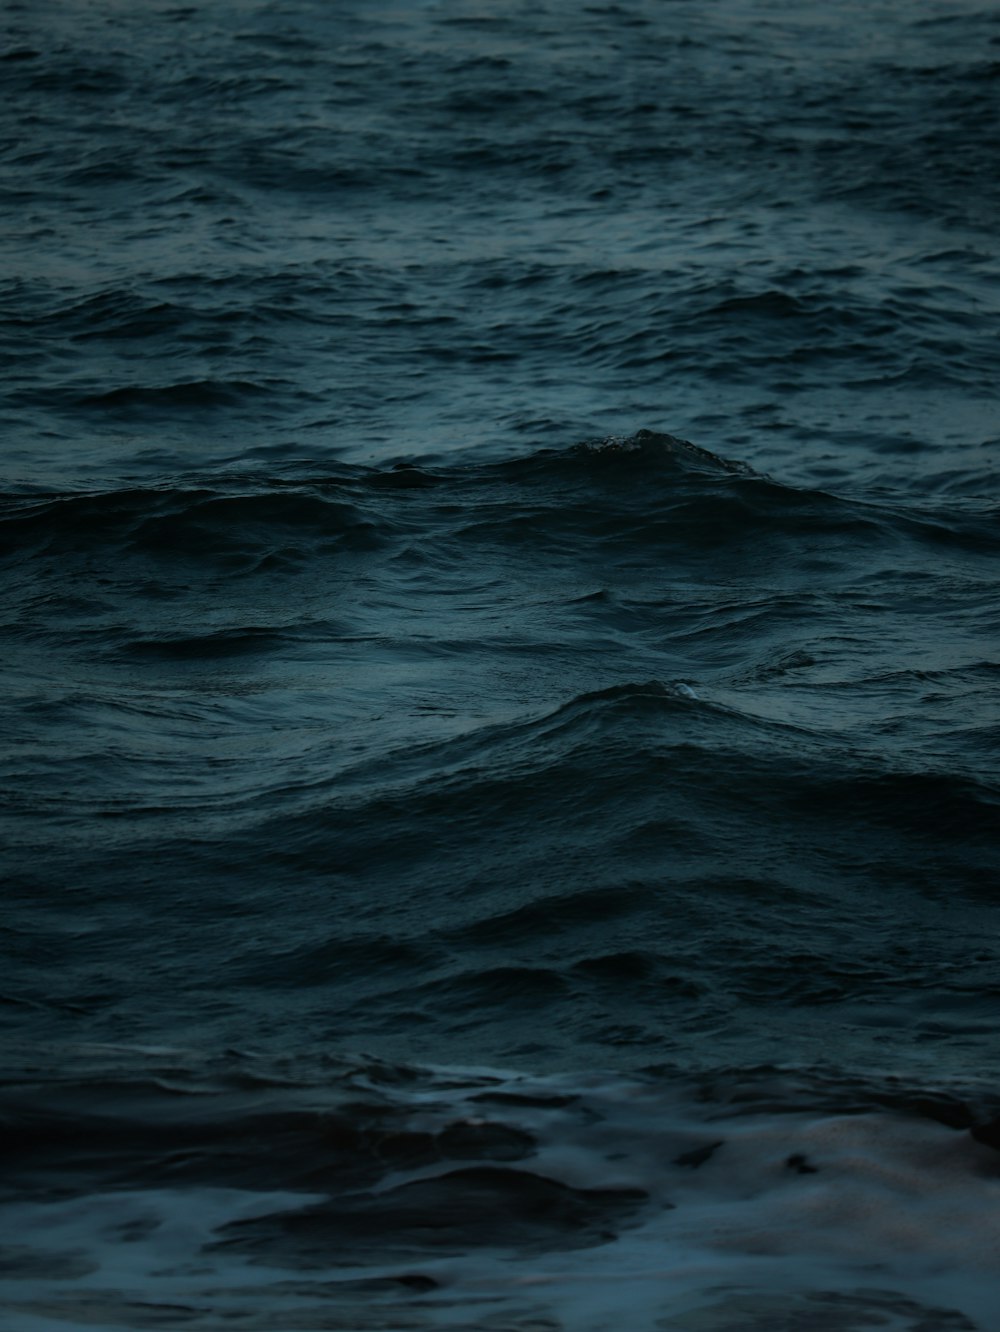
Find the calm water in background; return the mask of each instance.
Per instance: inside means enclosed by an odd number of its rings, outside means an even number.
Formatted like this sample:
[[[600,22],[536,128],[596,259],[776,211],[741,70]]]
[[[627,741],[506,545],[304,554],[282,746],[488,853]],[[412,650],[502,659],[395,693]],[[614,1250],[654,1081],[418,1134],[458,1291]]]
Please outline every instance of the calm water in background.
[[[18,1332],[73,1327],[728,1329],[998,1329],[1000,1161],[980,1130],[998,1115],[996,448],[1000,191],[1000,5],[993,3],[501,3],[66,3],[3,8],[2,459],[2,736],[4,1119],[16,1166],[5,1206],[0,1299]]]

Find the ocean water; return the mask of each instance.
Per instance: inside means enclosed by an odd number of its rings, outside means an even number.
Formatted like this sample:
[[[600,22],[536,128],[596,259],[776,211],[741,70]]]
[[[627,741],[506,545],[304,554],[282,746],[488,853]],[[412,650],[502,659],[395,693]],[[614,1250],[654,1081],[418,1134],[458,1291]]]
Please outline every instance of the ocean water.
[[[994,0],[633,0],[579,5],[565,0],[208,0],[201,4],[44,0],[1,7],[0,595],[5,633],[0,708],[1,1332],[480,1329],[490,1332],[996,1332],[1000,1327],[1000,827],[996,458],[1000,434],[1000,5]]]

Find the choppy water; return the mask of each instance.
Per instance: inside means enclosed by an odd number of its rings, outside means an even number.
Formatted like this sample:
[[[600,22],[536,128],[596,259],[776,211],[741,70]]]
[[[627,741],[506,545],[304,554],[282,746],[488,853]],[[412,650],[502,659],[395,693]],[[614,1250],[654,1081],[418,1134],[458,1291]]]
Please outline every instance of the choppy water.
[[[997,421],[1000,5],[920,1],[829,6],[773,0],[487,3],[114,5],[71,1],[3,9],[2,504],[4,687],[0,697],[4,1068],[0,1106],[11,1163],[3,1196],[0,1298],[13,1332],[79,1328],[511,1328],[949,1332],[1000,1329],[998,966]]]

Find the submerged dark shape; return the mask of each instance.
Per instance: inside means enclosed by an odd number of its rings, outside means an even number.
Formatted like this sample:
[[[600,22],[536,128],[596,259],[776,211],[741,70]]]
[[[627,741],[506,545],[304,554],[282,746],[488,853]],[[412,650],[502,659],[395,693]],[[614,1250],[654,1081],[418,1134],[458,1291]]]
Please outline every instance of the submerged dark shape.
[[[328,1267],[332,1260],[383,1261],[400,1253],[415,1249],[463,1253],[469,1246],[547,1252],[581,1248],[615,1239],[615,1229],[632,1220],[648,1200],[648,1193],[639,1188],[579,1189],[530,1171],[477,1165],[412,1181],[378,1194],[336,1196],[329,1203],[226,1227],[219,1241],[220,1246],[272,1262],[278,1254],[292,1267]]]
[[[696,1169],[704,1164],[713,1157],[720,1147],[724,1146],[724,1140],[719,1140],[685,1152],[674,1158],[674,1164]]]
[[[971,1135],[976,1141],[994,1149],[1000,1151],[1000,1116],[988,1122],[974,1126],[969,1130]]]

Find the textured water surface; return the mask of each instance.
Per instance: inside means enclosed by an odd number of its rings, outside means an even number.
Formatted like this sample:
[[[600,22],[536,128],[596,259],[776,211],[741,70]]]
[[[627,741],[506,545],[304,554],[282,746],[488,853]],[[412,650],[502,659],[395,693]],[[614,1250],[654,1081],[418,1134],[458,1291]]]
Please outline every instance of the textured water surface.
[[[17,1332],[80,1328],[503,1328],[741,1332],[995,1332],[998,1180],[997,422],[1000,7],[991,3],[495,2],[113,4],[68,0],[0,10],[0,347],[2,354],[0,821],[4,1145],[11,1158],[0,1210],[0,1298]]]

